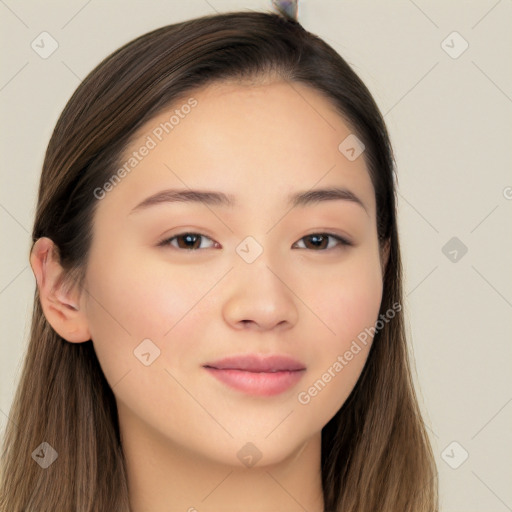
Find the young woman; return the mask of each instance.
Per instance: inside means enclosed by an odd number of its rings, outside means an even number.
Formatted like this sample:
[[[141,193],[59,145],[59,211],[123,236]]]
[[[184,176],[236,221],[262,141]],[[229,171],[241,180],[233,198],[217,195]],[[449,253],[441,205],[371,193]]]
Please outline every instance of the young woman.
[[[41,177],[30,260],[37,282],[29,347],[4,439],[0,493],[0,511],[246,511],[429,512],[437,510],[437,478],[431,449],[412,384],[402,311],[402,275],[396,214],[392,151],[384,121],[369,91],[343,59],[330,46],[284,14],[238,12],[203,17],[157,29],[130,42],[105,59],[82,82],[62,112],[48,146]]]

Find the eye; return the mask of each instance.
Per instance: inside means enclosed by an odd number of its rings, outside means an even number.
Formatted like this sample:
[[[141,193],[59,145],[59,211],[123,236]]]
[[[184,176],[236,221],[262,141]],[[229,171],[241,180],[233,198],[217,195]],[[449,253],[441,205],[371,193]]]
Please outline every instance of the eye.
[[[200,241],[204,239],[208,239],[218,246],[218,243],[214,241],[210,238],[204,235],[197,233],[188,232],[175,235],[169,238],[165,239],[158,243],[158,246],[166,246],[170,245],[179,249],[183,249],[192,251],[199,249]],[[177,246],[172,242],[177,241]]]
[[[343,248],[343,246],[351,246],[352,244],[347,240],[337,235],[330,233],[314,233],[309,235],[308,235],[299,240],[299,242],[305,240],[309,242],[310,247],[305,247],[306,249],[311,247],[318,251],[319,250],[328,250],[336,248]],[[332,244],[329,244],[329,238],[334,239],[336,243]]]
[[[191,251],[216,247],[219,247],[219,244],[210,238],[200,233],[184,232],[165,239],[157,244],[159,246],[171,246],[180,249]],[[353,245],[349,241],[339,236],[332,233],[314,233],[301,238],[295,245],[304,240],[308,243],[303,247],[298,248],[313,249],[317,252]],[[208,247],[201,247],[201,241],[205,239],[209,240],[214,243]],[[330,244],[329,239],[334,240],[334,243]]]

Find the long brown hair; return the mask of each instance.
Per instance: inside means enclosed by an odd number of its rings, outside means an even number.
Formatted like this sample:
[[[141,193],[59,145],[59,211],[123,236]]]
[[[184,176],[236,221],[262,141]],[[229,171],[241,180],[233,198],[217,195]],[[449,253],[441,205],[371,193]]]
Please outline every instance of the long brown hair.
[[[32,241],[46,236],[55,242],[68,285],[83,285],[97,199],[93,191],[105,183],[119,166],[120,157],[139,127],[194,89],[222,79],[239,80],[278,79],[303,83],[324,94],[365,146],[364,156],[375,191],[379,244],[389,243],[389,258],[383,278],[382,315],[402,302],[402,273],[396,215],[393,153],[384,120],[367,88],[341,56],[321,39],[305,30],[297,21],[280,14],[247,11],[206,16],[156,29],[131,41],[103,60],[83,81],[68,102],[57,123],[48,146],[41,175]],[[120,437],[115,398],[100,368],[91,340],[83,343],[68,343],[53,330],[43,313],[36,286],[29,345],[7,425],[2,450],[0,505],[1,512],[43,511],[129,511],[126,469]],[[322,430],[322,481],[326,511],[347,512],[430,512],[438,510],[437,475],[432,452],[413,386],[402,309],[376,333],[362,374],[344,405]],[[58,450],[58,461],[43,470],[30,456],[43,441]]]

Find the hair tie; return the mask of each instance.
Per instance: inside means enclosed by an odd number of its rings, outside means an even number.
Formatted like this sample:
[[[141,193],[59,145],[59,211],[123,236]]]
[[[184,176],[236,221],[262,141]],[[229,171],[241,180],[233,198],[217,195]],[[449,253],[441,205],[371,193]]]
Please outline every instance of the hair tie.
[[[292,19],[296,21],[298,20],[298,0],[271,0],[274,7],[279,13],[287,18]]]

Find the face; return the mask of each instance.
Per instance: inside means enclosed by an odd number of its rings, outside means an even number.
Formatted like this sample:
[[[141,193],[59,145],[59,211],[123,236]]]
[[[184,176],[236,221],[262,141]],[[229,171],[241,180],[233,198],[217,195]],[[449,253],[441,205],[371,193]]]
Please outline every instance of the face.
[[[377,238],[374,190],[363,158],[349,159],[337,147],[352,132],[326,99],[305,85],[276,82],[266,85],[215,84],[198,91],[145,125],[122,159],[126,170],[104,186],[94,219],[93,242],[87,268],[85,308],[89,330],[102,369],[116,397],[123,432],[137,431],[194,454],[227,464],[241,465],[243,450],[261,453],[261,464],[273,464],[299,451],[337,412],[351,392],[363,368],[371,344],[357,341],[359,334],[376,323],[382,296],[382,271]],[[224,194],[231,202],[212,199],[171,201],[162,195],[141,205],[147,198],[170,189],[181,191],[196,190]],[[291,203],[292,196],[333,187],[350,191],[356,198],[307,200]],[[232,356],[243,358],[223,364],[218,361]],[[290,358],[286,361],[265,359],[274,355]]]

